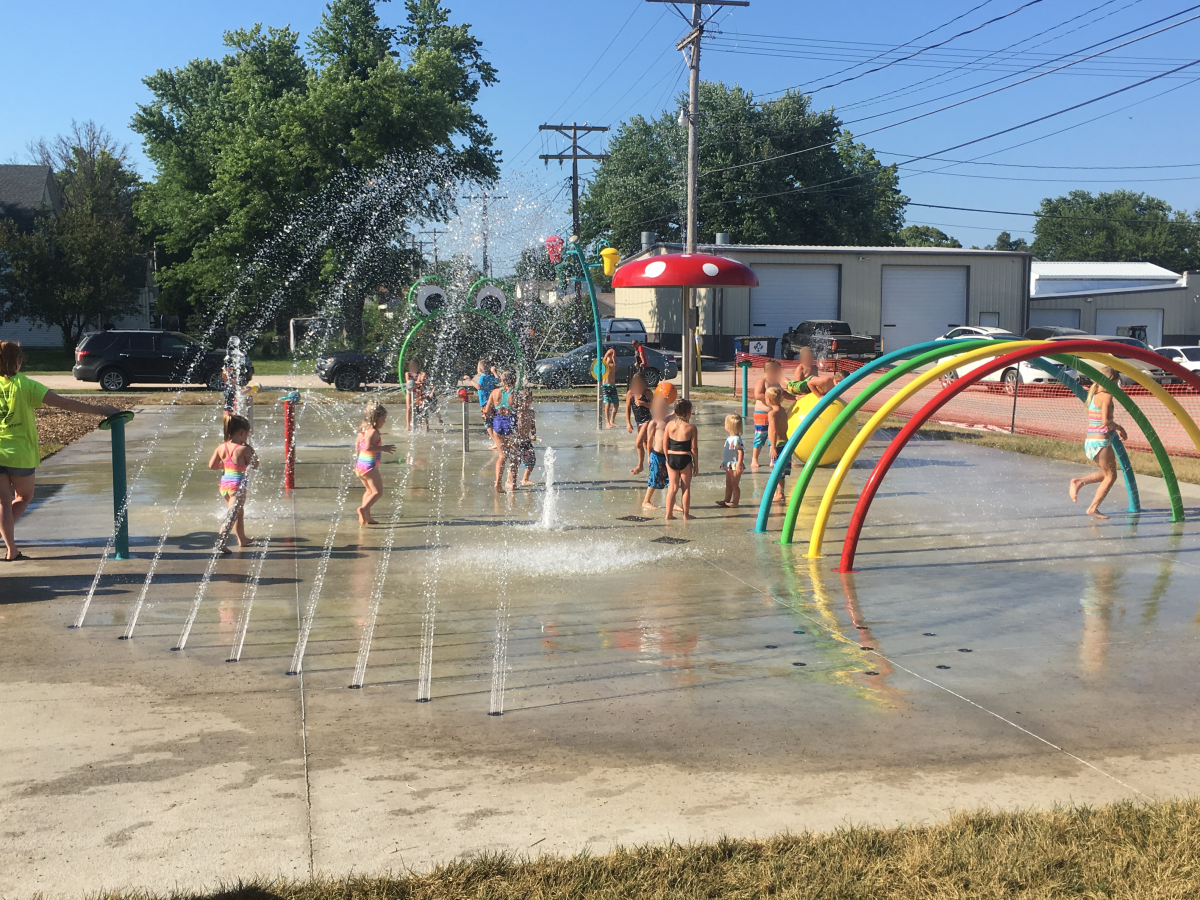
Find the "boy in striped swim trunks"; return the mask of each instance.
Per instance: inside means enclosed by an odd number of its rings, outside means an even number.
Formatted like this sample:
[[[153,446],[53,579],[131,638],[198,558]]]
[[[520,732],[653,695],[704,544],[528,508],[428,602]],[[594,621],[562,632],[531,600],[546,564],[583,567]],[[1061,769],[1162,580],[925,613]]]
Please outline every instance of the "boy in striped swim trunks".
[[[751,469],[760,468],[759,455],[762,448],[769,446],[769,417],[771,408],[766,396],[767,390],[773,387],[780,389],[782,400],[790,404],[796,399],[787,389],[783,380],[781,364],[777,360],[771,359],[764,364],[764,375],[756,384],[753,395],[755,401],[754,414],[754,433],[751,463]]]

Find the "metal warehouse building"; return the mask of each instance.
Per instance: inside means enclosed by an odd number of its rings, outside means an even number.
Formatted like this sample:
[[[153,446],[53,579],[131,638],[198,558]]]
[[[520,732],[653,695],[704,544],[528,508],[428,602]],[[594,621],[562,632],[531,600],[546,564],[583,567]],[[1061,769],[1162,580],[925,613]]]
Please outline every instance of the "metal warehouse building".
[[[998,326],[1019,333],[1026,327],[1032,259],[1029,253],[938,248],[739,245],[719,242],[698,249],[732,258],[753,268],[761,284],[756,288],[709,288],[695,292],[704,353],[730,360],[734,354],[733,338],[740,335],[780,335],[806,319],[842,319],[857,333],[875,336],[885,350],[935,338],[951,328],[965,324]],[[672,349],[679,348],[682,320],[679,288],[617,288],[615,295],[616,316],[643,319],[650,340]],[[629,259],[682,251],[681,245],[644,242],[643,250]]]
[[[1033,264],[1033,287],[1028,318],[1031,325],[1059,325],[1081,329],[1097,335],[1116,335],[1123,329],[1145,328],[1145,341],[1152,346],[1179,344],[1196,344],[1200,333],[1200,273],[1188,272],[1181,275],[1150,263],[1140,262],[1046,262],[1035,260]]]

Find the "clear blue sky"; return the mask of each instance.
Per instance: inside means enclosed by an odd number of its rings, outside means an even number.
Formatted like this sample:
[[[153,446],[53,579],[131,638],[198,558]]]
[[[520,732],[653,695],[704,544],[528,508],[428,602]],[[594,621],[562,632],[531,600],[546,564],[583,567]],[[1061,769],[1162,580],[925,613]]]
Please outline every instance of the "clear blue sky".
[[[947,103],[1026,77],[1018,71],[1110,38],[1186,8],[1189,4],[1124,0],[980,0],[828,3],[752,0],[751,7],[718,13],[722,34],[702,50],[702,77],[738,83],[760,95],[801,84],[810,89],[881,65],[863,60],[912,40],[908,53],[1019,9],[1016,13],[905,62],[815,93],[819,106],[834,106],[847,121],[881,113],[885,115],[848,125],[856,135],[942,105],[933,99],[1001,78],[997,83],[958,94]],[[109,3],[46,0],[36,4],[0,0],[0,29],[7,37],[0,65],[0,160],[23,159],[27,141],[67,130],[72,119],[95,119],[129,143],[143,176],[153,175],[128,124],[136,105],[149,99],[141,79],[151,71],[222,53],[221,32],[259,22],[310,32],[325,6],[313,0],[214,0],[165,4],[137,0]],[[673,94],[686,87],[683,60],[672,46],[687,29],[669,5],[632,0],[603,3],[534,3],[527,0],[447,0],[454,20],[470,22],[501,82],[484,92],[480,106],[503,152],[505,174],[528,173],[518,181],[529,195],[558,188],[559,168],[544,169],[535,155],[557,149],[536,132],[542,121],[618,124],[628,117],[674,107]],[[902,188],[915,202],[1031,212],[1041,198],[1079,187],[1095,191],[1123,187],[1150,192],[1185,210],[1200,209],[1200,165],[1196,153],[1199,66],[1002,137],[945,154],[955,160],[976,159],[1028,167],[950,165],[943,174],[916,174],[948,164],[917,163],[903,169]],[[1126,86],[1200,56],[1200,19],[1067,70],[930,117],[862,138],[889,162],[941,150]],[[909,207],[908,222],[936,224],[968,245],[989,243],[1002,228],[1028,237],[1031,218]],[[405,9],[399,1],[379,5],[385,22],[399,24]],[[939,78],[910,94],[880,98],[927,78]],[[1000,50],[1025,42],[980,62],[983,53]],[[925,104],[904,112],[897,109],[923,100]],[[920,37],[964,13],[959,21]]]

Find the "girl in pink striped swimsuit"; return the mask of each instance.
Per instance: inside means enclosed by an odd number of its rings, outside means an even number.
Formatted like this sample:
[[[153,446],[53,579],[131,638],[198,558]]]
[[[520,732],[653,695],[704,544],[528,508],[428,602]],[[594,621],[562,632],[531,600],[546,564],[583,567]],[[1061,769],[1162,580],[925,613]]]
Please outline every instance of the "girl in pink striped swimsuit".
[[[371,403],[366,409],[356,442],[357,455],[355,465],[355,471],[363,485],[364,491],[362,502],[357,511],[361,526],[379,524],[371,515],[371,507],[382,495],[383,488],[381,474],[378,468],[382,452],[395,452],[395,445],[382,443],[380,429],[386,421],[388,411],[381,403]]]
[[[240,548],[249,546],[252,540],[246,536],[244,528],[244,512],[249,470],[258,466],[257,458],[254,450],[248,443],[250,424],[243,416],[228,415],[224,427],[225,440],[217,447],[207,466],[212,470],[220,470],[222,474],[218,490],[228,509],[225,519],[219,533],[217,545],[222,553],[229,553],[226,543],[231,529],[235,535]]]
[[[1085,454],[1100,470],[1082,478],[1072,478],[1069,487],[1069,497],[1076,503],[1079,487],[1094,483],[1098,484],[1094,498],[1087,510],[1088,515],[1101,519],[1109,518],[1100,512],[1098,508],[1117,479],[1117,464],[1112,442],[1115,433],[1123,440],[1127,439],[1126,430],[1113,419],[1114,397],[1103,387],[1094,381],[1089,389],[1087,406],[1088,426],[1085,442]],[[1116,380],[1116,373],[1112,368],[1100,365],[1097,370],[1110,381]]]

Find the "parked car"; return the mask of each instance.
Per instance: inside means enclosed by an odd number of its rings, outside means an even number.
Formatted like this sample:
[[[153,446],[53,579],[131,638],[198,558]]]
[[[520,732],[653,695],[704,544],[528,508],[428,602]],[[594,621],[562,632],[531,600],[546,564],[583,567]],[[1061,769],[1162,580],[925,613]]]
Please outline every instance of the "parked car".
[[[1047,326],[1031,326],[1023,333],[1023,338],[1029,340],[1045,340],[1057,337],[1093,337],[1081,329],[1064,326],[1045,325]]]
[[[1168,374],[1160,367],[1139,360],[1121,356],[1117,354],[1122,359],[1145,372],[1155,381],[1160,384],[1174,383],[1179,380]],[[1135,338],[1118,335],[1087,335],[1088,339],[1117,343],[1148,350],[1150,349],[1145,343]],[[1123,373],[1118,373],[1118,384],[1124,387],[1138,384],[1134,379]],[[1090,384],[1090,379],[1083,376],[1073,369],[1068,368],[1067,372],[1085,385]],[[1065,335],[1048,338],[1052,341],[1057,341],[1077,339],[1079,335]]]
[[[637,340],[645,344],[647,340],[647,332],[641,319],[604,317],[600,321],[601,341],[628,343]]]
[[[1002,383],[1006,392],[1011,394],[1019,385],[1032,384],[1051,384],[1057,381],[1052,375],[1030,361],[1022,361],[1016,365],[989,374],[980,379],[980,383]],[[959,326],[935,340],[983,339],[996,340],[1020,340],[1016,334],[996,327],[982,326]],[[991,362],[991,358],[985,358],[951,371],[942,377],[942,384],[948,384],[970,372]]]
[[[399,373],[394,356],[386,357],[354,350],[347,350],[325,354],[318,358],[314,373],[324,382],[333,385],[339,391],[354,391],[364,384],[394,384],[399,382]]]
[[[594,343],[578,347],[561,356],[539,360],[535,363],[532,380],[540,384],[552,387],[566,387],[577,384],[593,384],[592,367],[595,360],[596,349]],[[648,384],[653,388],[662,379],[670,380],[678,376],[678,366],[673,356],[652,348],[645,348],[647,367],[644,373]],[[617,363],[617,381],[624,384],[628,381],[634,362],[634,352],[631,344],[620,342],[607,342],[601,346],[606,350],[611,347],[616,351]]]
[[[98,382],[104,391],[119,391],[134,383],[205,384],[210,390],[219,391],[225,389],[222,372],[226,351],[205,348],[185,335],[177,332],[153,330],[111,330],[85,336],[77,346],[75,364],[72,371],[77,381]],[[253,365],[247,357],[244,377],[248,380],[254,373]]]
[[[1194,372],[1200,372],[1200,346],[1190,345],[1182,345],[1178,346],[1167,346],[1155,348],[1155,352],[1173,361],[1184,368]]]
[[[781,339],[780,351],[783,358],[789,360],[795,359],[801,347],[810,346],[818,356],[831,359],[848,359],[866,361],[876,358],[877,353],[875,339],[870,336],[853,334],[848,323],[838,320],[806,320],[786,332]]]

